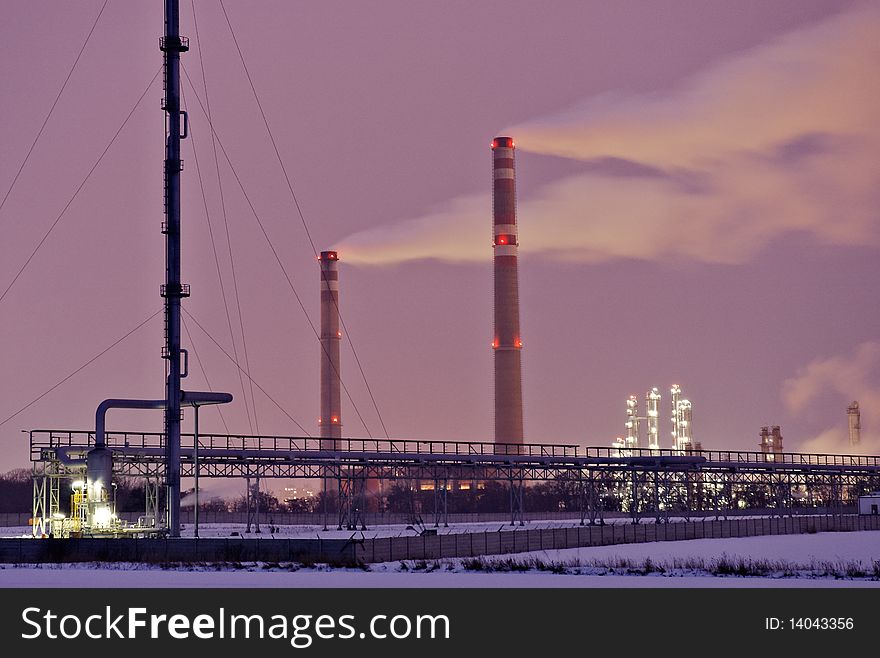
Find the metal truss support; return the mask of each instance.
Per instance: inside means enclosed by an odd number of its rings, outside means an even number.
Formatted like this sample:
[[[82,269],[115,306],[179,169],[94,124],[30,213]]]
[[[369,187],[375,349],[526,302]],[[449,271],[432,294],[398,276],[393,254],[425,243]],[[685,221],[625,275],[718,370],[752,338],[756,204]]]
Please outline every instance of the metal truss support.
[[[338,529],[356,530],[360,524],[360,530],[367,530],[364,513],[366,478],[362,468],[355,474],[355,468],[346,468],[344,474],[341,470],[338,477],[339,505]]]
[[[49,497],[48,510],[50,521],[50,529],[54,535],[54,529],[51,525],[51,520],[61,514],[60,497],[60,491],[61,475],[55,473],[53,469],[48,480],[48,493]]]
[[[842,505],[842,490],[841,477],[833,475],[831,477],[831,485],[830,506],[832,514],[840,514],[840,508]]]
[[[660,489],[660,480],[658,471],[653,471],[652,475],[653,483],[652,481],[653,504],[655,521],[656,525],[661,523],[661,512]]]
[[[682,513],[686,521],[690,521],[692,508],[694,495],[693,488],[690,479],[690,473],[686,471],[682,474],[683,486],[682,488],[683,498],[681,506]]]
[[[669,472],[656,470],[653,473],[653,491],[655,520],[656,524],[669,522],[669,511],[671,504],[671,496]]]
[[[407,497],[407,523],[414,525],[421,522],[420,516],[416,507],[416,491],[418,487],[418,481],[411,477],[407,476],[401,481],[403,482]]]
[[[447,502],[448,480],[447,476],[435,477],[434,482],[433,500],[434,506],[434,527],[438,527],[442,521],[444,527],[448,527],[448,507]]]
[[[33,482],[32,527],[32,536],[39,537],[49,534],[51,521],[51,515],[48,514],[47,505],[47,479],[45,471],[37,472],[37,467],[34,463]]]
[[[642,487],[642,480],[637,471],[634,468],[631,472],[631,497],[629,503],[631,516],[633,524],[640,524],[641,506],[641,500],[640,491]]]
[[[521,469],[517,469],[517,473],[511,468],[509,476],[510,506],[511,519],[510,524],[512,527],[518,523],[522,527],[524,523],[523,489],[524,490],[523,474]]]
[[[583,475],[583,471],[580,468],[577,472],[577,483],[578,505],[578,509],[580,513],[580,524],[581,526],[585,525],[585,519],[588,513],[590,507],[588,499],[588,487],[585,483]]]
[[[720,520],[723,516],[725,520],[729,517],[727,513],[732,494],[732,483],[726,478],[725,474],[721,474],[711,480],[713,509],[715,513],[716,520]]]
[[[339,480],[342,490],[324,498],[325,525],[332,527],[331,518],[342,527],[362,526],[366,480],[392,479],[408,485],[410,522],[418,522],[423,500],[417,499],[418,482],[434,482],[434,523],[447,522],[448,482],[508,482],[509,486],[511,524],[524,523],[525,483],[555,481],[569,493],[576,484],[581,523],[601,521],[604,508],[621,511],[638,524],[643,515],[662,521],[672,514],[689,517],[698,510],[716,518],[728,517],[731,506],[793,514],[801,506],[822,506],[839,515],[860,491],[880,489],[880,457],[869,456],[795,455],[769,463],[756,453],[704,452],[685,455],[693,461],[633,449],[628,455],[611,454],[607,449],[540,445],[517,451],[515,463],[501,461],[493,445],[403,442],[369,443],[347,438],[347,450],[326,452],[314,439],[291,437],[247,437],[227,435],[200,435],[201,444],[210,449],[210,457],[199,461],[200,477],[247,479],[248,530],[258,521],[259,492],[251,487],[255,478],[294,478]],[[96,440],[91,432],[31,431],[34,533],[52,532],[52,516],[60,510],[60,483],[79,478],[79,470],[69,469],[58,458],[87,452]],[[107,438],[114,455],[114,475],[147,479],[147,515],[160,527],[169,523],[159,507],[155,480],[166,478],[162,435],[158,433],[118,433]],[[189,446],[184,445],[181,477],[194,477],[194,460],[188,459]]]
[[[252,523],[254,526],[254,534],[261,534],[260,523],[260,476],[253,477],[254,482],[252,486],[251,481],[251,477],[246,477],[246,528],[245,532],[250,534]]]
[[[721,519],[721,500],[719,494],[720,485],[718,480],[714,479],[712,482],[712,498],[713,510],[715,511],[715,515],[716,521]]]
[[[784,517],[787,509],[790,516],[792,514],[790,506],[790,500],[791,488],[789,482],[781,476],[776,481],[774,486],[775,502],[775,512],[779,517]]]
[[[593,525],[597,524],[597,518],[599,524],[604,525],[603,507],[602,500],[599,490],[599,485],[596,480],[594,471],[590,470],[586,481],[583,477],[583,471],[578,469],[578,496],[580,516],[580,525],[585,525],[586,518],[589,517],[589,524]]]
[[[160,524],[159,513],[159,478],[146,478],[145,483],[145,525],[152,527],[156,527]]]

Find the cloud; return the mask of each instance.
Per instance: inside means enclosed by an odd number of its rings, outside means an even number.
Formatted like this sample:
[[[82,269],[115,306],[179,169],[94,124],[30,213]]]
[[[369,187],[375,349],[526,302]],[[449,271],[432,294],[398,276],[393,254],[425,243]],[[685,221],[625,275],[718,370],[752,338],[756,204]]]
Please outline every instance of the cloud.
[[[836,16],[710,66],[664,94],[602,93],[560,113],[510,127],[519,150],[574,159],[588,164],[583,172],[545,185],[520,200],[518,212],[523,253],[590,263],[621,259],[661,260],[679,258],[699,262],[736,264],[750,260],[774,239],[798,233],[820,244],[879,246],[880,190],[880,80],[875,72],[880,59],[880,9],[870,6]],[[338,245],[349,263],[378,264],[431,257],[456,262],[488,258],[490,200],[488,192],[458,197],[420,217],[356,233]],[[628,165],[626,176],[613,163]]]
[[[799,414],[805,411],[810,405],[828,394],[837,395],[842,405],[857,399],[860,406],[862,431],[860,447],[853,448],[849,445],[848,432],[841,413],[841,424],[825,430],[818,435],[801,442],[798,449],[805,452],[880,454],[880,387],[877,383],[880,372],[880,342],[869,341],[861,344],[852,355],[839,355],[815,360],[798,371],[795,376],[784,382],[782,395],[786,408],[790,413]]]

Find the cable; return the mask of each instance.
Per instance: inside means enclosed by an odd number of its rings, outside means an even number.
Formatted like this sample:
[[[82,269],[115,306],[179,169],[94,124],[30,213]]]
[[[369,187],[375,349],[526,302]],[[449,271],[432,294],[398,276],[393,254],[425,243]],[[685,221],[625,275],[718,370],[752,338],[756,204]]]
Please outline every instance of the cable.
[[[212,130],[211,134],[213,154],[225,230],[226,241],[229,253],[234,296],[237,309],[246,369],[250,372],[249,358],[238,289],[234,255],[230,236],[229,225],[218,155],[215,135]],[[207,82],[198,29],[194,0],[192,0],[193,17],[199,55],[199,60],[205,94],[205,112],[210,124],[212,120]],[[250,388],[254,422],[259,435],[259,425],[252,382]],[[238,358],[234,335],[233,336],[233,353],[237,360]],[[250,413],[248,412],[248,422],[250,427],[251,420]],[[230,333],[232,334],[231,320],[229,324]],[[247,397],[245,393],[245,405],[247,409]],[[224,292],[224,306],[226,301]],[[253,425],[250,429],[253,433]],[[229,315],[227,306],[227,316]]]
[[[268,234],[227,153],[222,141],[208,118],[209,126],[214,134],[226,161],[238,185],[282,272],[295,298],[304,314],[311,329],[320,344],[320,337],[301,299]],[[334,369],[341,385],[369,437],[373,438],[371,433],[344,382],[334,367]],[[204,106],[201,101],[186,68],[180,65],[197,101],[206,117],[207,117]],[[321,343],[322,349],[326,351],[326,347]]]
[[[280,166],[296,209],[315,257],[319,255],[310,233],[308,226],[284,163],[260,100],[230,20],[222,0],[218,0],[247,78]],[[365,385],[386,437],[390,436],[383,419],[368,381],[349,332],[338,307],[338,303],[334,302],[346,337]]]
[[[219,3],[222,10],[231,35],[261,115],[274,149],[277,158],[279,162],[287,184],[313,252],[317,255],[317,250],[313,241],[297,198],[293,188],[292,184],[282,160],[275,140],[271,130],[251,76],[248,69],[242,52],[240,48],[234,31],[222,0]]]
[[[76,198],[113,144],[159,75],[162,69],[160,67],[147,86],[98,158],[54,221],[7,287],[0,297],[0,302],[2,302],[42,246],[53,230],[64,216],[71,205]]]
[[[236,367],[246,375],[263,394],[303,432],[305,433],[307,437],[312,438],[310,433],[297,421],[258,383],[250,377],[232,357],[220,344],[198,321],[191,312],[183,308],[184,313],[189,316],[198,327]]]
[[[105,0],[98,13],[68,73],[45,118],[23,160],[0,204],[0,212],[4,206],[29,159],[68,83],[71,78],[74,71],[109,1]]]
[[[96,360],[105,354],[134,333],[163,311],[159,309],[110,345],[87,361],[36,398],[0,422],[0,426],[2,426],[37,402],[60,386]]]
[[[211,384],[197,350],[185,320],[182,316],[181,318],[182,324],[189,340],[189,343],[193,350],[195,358],[204,378],[209,391],[214,392],[214,390]],[[219,414],[223,425],[227,434],[231,434],[222,411],[221,405],[210,405],[215,407]]]
[[[228,306],[219,258],[216,247],[208,207],[205,191],[195,144],[194,131],[190,130],[190,136],[193,140],[192,147],[199,184],[202,198],[216,267],[228,326],[232,342],[234,356],[238,361],[235,338]],[[253,434],[253,426],[247,401],[247,392],[244,385],[244,379],[239,371],[238,375],[250,430]],[[183,88],[181,88],[181,97],[186,110],[186,102]]]

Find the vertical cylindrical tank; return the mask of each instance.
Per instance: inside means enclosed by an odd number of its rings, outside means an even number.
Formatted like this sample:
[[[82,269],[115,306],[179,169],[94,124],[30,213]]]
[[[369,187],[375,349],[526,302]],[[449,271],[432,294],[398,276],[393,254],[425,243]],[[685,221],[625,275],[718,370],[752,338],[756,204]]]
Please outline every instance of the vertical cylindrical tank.
[[[679,452],[685,452],[691,449],[693,440],[692,433],[692,403],[688,400],[682,398],[682,391],[680,385],[674,384],[671,388],[670,392],[671,396],[672,414],[671,420],[672,422],[672,443],[673,449]]]
[[[518,238],[516,216],[516,204],[514,142],[511,137],[496,137],[492,142],[493,178],[493,261],[494,283],[494,337],[493,341],[495,378],[495,443],[523,444],[523,420],[521,358],[522,341],[521,337],[518,289]]]
[[[634,395],[630,395],[626,402],[626,419],[625,423],[626,433],[625,443],[627,448],[632,449],[641,447],[639,443],[640,427],[640,419],[638,415],[638,398]]]
[[[334,251],[322,251],[319,258],[320,270],[320,397],[320,435],[322,439],[322,448],[332,450],[338,447],[335,440],[341,438],[342,419],[341,412],[341,386],[340,353],[341,336],[339,316],[339,290],[338,253]]]
[[[105,500],[112,483],[112,451],[105,447],[95,447],[87,453],[86,480],[89,500],[94,501]]]
[[[646,395],[646,414],[647,436],[648,448],[652,450],[660,450],[659,439],[659,408],[661,397],[658,388],[654,387]]]

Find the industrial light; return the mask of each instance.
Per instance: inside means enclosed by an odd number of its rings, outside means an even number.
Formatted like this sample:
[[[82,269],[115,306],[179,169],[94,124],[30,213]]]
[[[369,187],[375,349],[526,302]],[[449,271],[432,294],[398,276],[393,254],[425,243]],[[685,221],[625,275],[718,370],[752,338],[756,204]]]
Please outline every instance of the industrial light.
[[[81,489],[85,486],[85,482],[82,480],[76,480],[71,485],[73,489]]]
[[[93,517],[93,521],[96,526],[109,526],[111,519],[111,511],[109,507],[103,506],[95,509]]]

